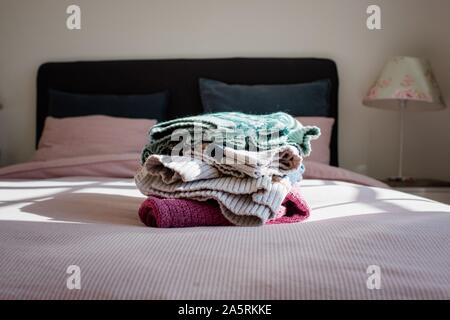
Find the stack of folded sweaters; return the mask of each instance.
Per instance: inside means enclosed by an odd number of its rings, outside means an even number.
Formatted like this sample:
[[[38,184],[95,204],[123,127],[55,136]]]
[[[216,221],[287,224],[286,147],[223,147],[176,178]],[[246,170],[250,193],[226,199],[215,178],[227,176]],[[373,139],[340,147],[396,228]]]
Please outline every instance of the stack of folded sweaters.
[[[300,194],[298,183],[301,179],[304,168],[302,158],[308,156],[311,150],[310,141],[321,135],[318,127],[303,126],[291,116],[282,112],[266,115],[251,115],[234,112],[226,112],[183,118],[160,123],[153,127],[149,134],[149,141],[142,153],[142,166],[134,178],[139,190],[148,197],[140,207],[139,216],[146,225],[156,227],[180,227],[232,225],[251,226],[267,224],[288,223],[301,221],[309,216],[309,207]]]

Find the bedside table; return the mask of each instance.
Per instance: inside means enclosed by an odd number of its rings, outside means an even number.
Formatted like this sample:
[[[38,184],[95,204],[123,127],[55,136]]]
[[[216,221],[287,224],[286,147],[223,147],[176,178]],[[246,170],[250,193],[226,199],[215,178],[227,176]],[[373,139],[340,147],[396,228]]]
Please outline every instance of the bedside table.
[[[384,180],[383,182],[387,184],[394,189],[400,191],[413,194],[419,196],[448,204],[450,204],[450,182],[443,181],[439,180],[427,179],[410,179],[412,180],[400,181],[394,181]]]

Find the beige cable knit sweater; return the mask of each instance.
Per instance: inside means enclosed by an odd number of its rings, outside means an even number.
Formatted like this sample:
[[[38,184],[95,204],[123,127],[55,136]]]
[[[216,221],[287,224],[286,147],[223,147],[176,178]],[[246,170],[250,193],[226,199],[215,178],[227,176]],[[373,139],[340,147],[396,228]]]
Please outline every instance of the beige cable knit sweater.
[[[138,188],[143,194],[171,198],[185,198],[203,201],[210,199],[216,200],[219,204],[223,214],[232,224],[247,226],[262,225],[269,219],[273,218],[285,197],[291,188],[291,183],[287,177],[265,175],[255,178],[247,176],[243,178],[225,175],[215,167],[199,159],[188,157],[174,157],[158,155],[152,155],[146,161],[144,165],[134,178]],[[233,167],[238,168],[238,163]]]

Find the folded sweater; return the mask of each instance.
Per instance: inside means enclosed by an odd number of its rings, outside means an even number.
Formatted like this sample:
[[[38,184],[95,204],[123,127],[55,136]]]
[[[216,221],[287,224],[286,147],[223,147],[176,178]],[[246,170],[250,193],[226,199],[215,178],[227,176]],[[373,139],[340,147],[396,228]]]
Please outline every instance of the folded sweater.
[[[213,179],[196,180],[187,182],[178,181],[168,184],[163,181],[160,175],[152,175],[144,166],[135,177],[136,186],[144,195],[170,198],[189,199],[203,201],[212,199],[218,202],[223,215],[235,225],[262,225],[268,220],[273,218],[285,197],[292,187],[288,177],[280,178],[265,176],[256,179],[252,178],[240,178],[229,176],[223,176]],[[183,176],[182,167],[176,174]],[[207,165],[202,166],[206,171]]]
[[[311,150],[310,141],[317,138],[320,134],[320,128],[313,126],[302,126],[294,117],[282,112],[265,115],[252,115],[236,112],[223,112],[182,118],[160,123],[154,126],[149,133],[149,142],[142,152],[141,159],[142,165],[151,154],[187,156],[186,152],[190,150],[204,150],[206,144],[211,144],[238,150],[258,151],[273,150],[289,145],[297,148],[301,156],[308,156]],[[180,153],[174,154],[174,150]]]
[[[138,188],[144,195],[175,199],[188,199],[201,201],[216,200],[224,217],[234,225],[261,225],[273,219],[292,186],[290,180],[301,167],[302,156],[310,153],[310,140],[319,137],[320,131],[318,127],[304,127],[289,115],[281,112],[268,115],[257,116],[233,112],[203,115],[173,120],[156,125],[150,132],[150,141],[142,153],[143,168],[135,175],[135,181]]]
[[[139,211],[139,217],[144,224],[151,227],[166,228],[196,227],[203,226],[229,226],[233,224],[224,217],[218,203],[214,201],[198,201],[183,199],[163,199],[151,196],[141,204]],[[287,195],[274,218],[266,222],[266,224],[271,224],[294,223],[303,221],[309,216],[310,210],[300,193],[298,187],[294,187]]]
[[[203,201],[214,200],[218,202],[223,215],[232,223],[238,225],[263,225],[267,220],[275,218],[277,211],[294,183],[300,179],[303,166],[298,167],[297,171],[282,177],[265,175],[258,178],[245,177],[241,178],[222,174],[217,168],[195,158],[185,157],[153,156],[149,157],[144,165],[136,175],[135,180],[136,186],[144,195],[176,199],[187,199]]]

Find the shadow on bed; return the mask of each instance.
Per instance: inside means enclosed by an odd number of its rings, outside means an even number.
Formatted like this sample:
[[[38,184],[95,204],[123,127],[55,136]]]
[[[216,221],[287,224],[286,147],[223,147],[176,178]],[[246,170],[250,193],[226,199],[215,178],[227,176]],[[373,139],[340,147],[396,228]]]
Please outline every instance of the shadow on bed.
[[[138,210],[143,198],[120,195],[112,195],[97,193],[61,193],[50,198],[35,202],[25,206],[20,209],[21,211],[46,217],[52,220],[85,223],[101,223],[106,224],[144,226],[140,221],[138,215]]]

